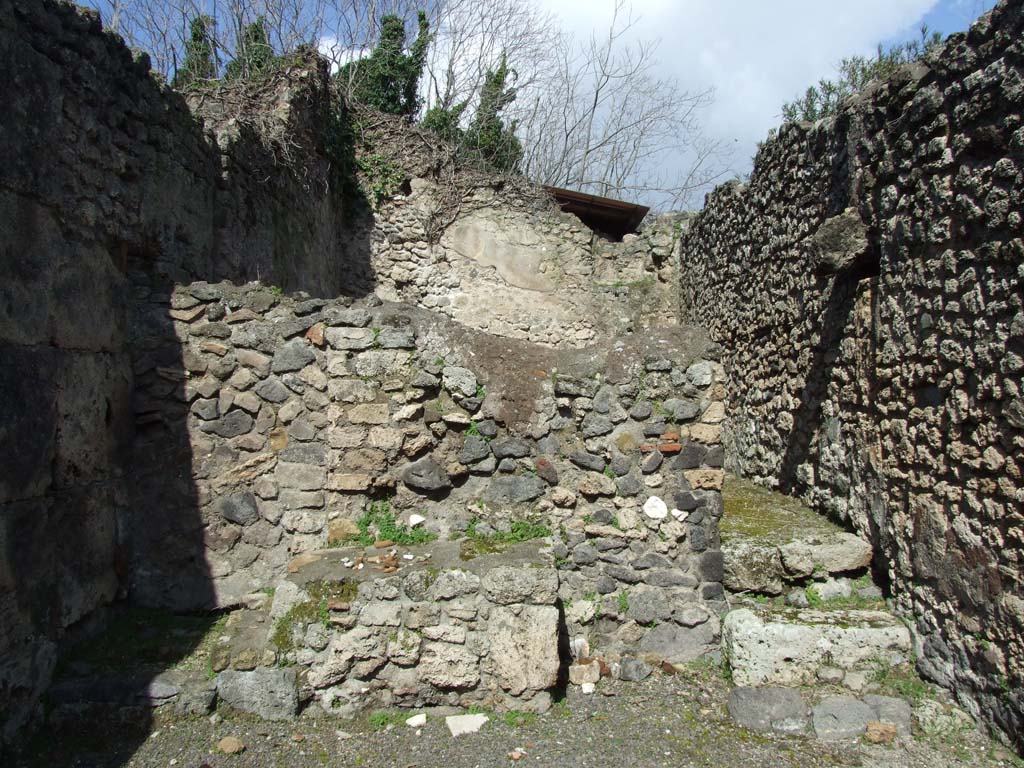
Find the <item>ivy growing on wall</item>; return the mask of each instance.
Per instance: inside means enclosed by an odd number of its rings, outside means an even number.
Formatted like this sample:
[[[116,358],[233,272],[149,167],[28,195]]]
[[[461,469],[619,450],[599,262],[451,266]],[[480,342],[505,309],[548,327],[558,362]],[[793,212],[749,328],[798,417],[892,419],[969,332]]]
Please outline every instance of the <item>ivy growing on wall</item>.
[[[462,102],[450,108],[435,106],[428,111],[421,123],[424,127],[456,145],[460,157],[471,162],[481,162],[497,170],[506,171],[515,171],[523,155],[522,145],[515,135],[515,123],[506,125],[499,113],[516,99],[516,88],[508,86],[508,80],[515,77],[514,71],[508,68],[506,56],[503,52],[498,68],[487,71],[480,93],[478,107],[467,129],[463,131],[459,125],[469,102]]]
[[[429,25],[425,12],[419,11],[418,16],[418,35],[406,54],[406,33],[404,20],[397,16],[384,16],[381,20],[381,31],[379,41],[369,57],[349,63],[339,70],[337,77],[353,101],[382,112],[412,117],[419,107],[418,87],[430,41]]]
[[[234,59],[227,64],[225,71],[225,80],[251,80],[264,76],[278,64],[267,31],[265,17],[259,16],[255,22],[245,26],[239,41],[238,52]]]
[[[464,101],[450,108],[446,108],[438,104],[428,110],[421,122],[422,127],[431,131],[442,138],[454,144],[458,144],[462,139],[463,133],[460,127],[460,120],[469,103]]]
[[[509,70],[504,52],[498,69],[487,71],[480,95],[480,102],[466,135],[464,143],[472,154],[499,170],[511,171],[516,169],[523,154],[522,146],[515,134],[515,124],[505,125],[498,113],[516,99],[515,87],[506,87],[510,73],[514,78],[514,72]]]
[[[200,83],[216,79],[217,71],[213,32],[215,23],[212,17],[204,15],[193,18],[189,25],[190,31],[189,38],[185,44],[185,61],[177,70],[172,81],[172,86],[180,89],[190,87]]]

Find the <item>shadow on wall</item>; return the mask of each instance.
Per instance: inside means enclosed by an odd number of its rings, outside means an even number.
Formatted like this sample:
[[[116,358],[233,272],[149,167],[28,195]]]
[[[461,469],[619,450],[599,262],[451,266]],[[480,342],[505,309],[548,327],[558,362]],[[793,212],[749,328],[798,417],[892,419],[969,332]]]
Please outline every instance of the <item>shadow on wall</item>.
[[[144,311],[158,305],[136,301],[128,309],[128,348],[123,360],[134,387],[126,392],[129,417],[135,422],[128,435],[113,507],[118,515],[113,566],[119,599],[87,619],[81,628],[72,627],[61,644],[52,685],[44,695],[45,726],[23,746],[20,755],[31,763],[44,760],[49,764],[127,766],[152,729],[154,707],[164,704],[177,683],[171,671],[192,655],[217,617],[210,610],[215,601],[206,559],[200,503],[193,479],[193,457],[186,425],[189,402],[187,374],[180,345],[175,342],[174,321],[167,312]],[[157,281],[131,253],[126,288],[135,299],[156,295],[170,296],[172,283]],[[174,408],[150,409],[146,397],[146,385],[161,389],[173,398]],[[159,549],[172,568],[151,569],[140,553]],[[76,531],[67,531],[79,542],[94,535],[87,517]],[[61,581],[49,590],[56,597],[85,586]],[[164,584],[159,594],[143,586],[157,582]],[[166,609],[189,614],[171,618]],[[56,727],[62,731],[59,740],[50,735]]]
[[[373,291],[366,206],[336,198],[355,163],[336,163],[322,144],[311,147],[311,163],[324,172],[323,184],[307,184],[282,166],[273,146],[250,138],[221,152],[178,95],[160,88],[117,37],[104,33],[96,16],[51,0],[0,0],[0,68],[9,80],[8,108],[0,114],[0,413],[0,745],[25,740],[45,701],[48,734],[60,727],[62,737],[38,743],[49,764],[127,765],[152,723],[152,710],[175,684],[166,674],[191,655],[215,617],[204,511],[212,501],[199,495],[193,482],[200,465],[185,420],[197,397],[187,355],[179,341],[171,295],[175,283],[206,279],[255,279],[320,295]],[[174,630],[139,607],[189,613]],[[80,723],[83,742],[73,739],[71,715]],[[114,716],[92,721],[93,710]],[[271,214],[253,227],[260,209]],[[366,235],[347,239],[350,227]],[[251,267],[266,257],[266,271]]]
[[[241,283],[256,281],[291,292],[304,291],[314,296],[329,298],[342,294],[358,297],[374,292],[376,281],[371,262],[371,235],[374,225],[373,209],[358,181],[351,113],[331,90],[325,61],[314,59],[268,76],[268,83],[230,83],[214,91],[186,95],[198,122],[228,146],[221,154],[215,199],[211,269],[178,276],[179,283],[200,279]],[[290,111],[269,121],[265,113],[280,108],[277,102],[287,98]]]
[[[226,527],[207,524],[223,515],[219,498],[198,492],[195,481],[220,467],[240,464],[246,456],[222,441],[210,457],[188,429],[189,410],[210,404],[199,383],[204,376],[226,378],[236,364],[199,369],[197,357],[181,341],[175,323],[200,308],[210,328],[231,329],[221,321],[231,306],[205,304],[175,290],[176,281],[162,269],[156,247],[111,248],[125,273],[116,294],[132,298],[109,308],[109,320],[124,329],[123,352],[101,355],[114,361],[96,372],[87,385],[112,392],[95,400],[93,391],[78,393],[72,365],[45,368],[46,361],[77,353],[43,352],[43,363],[28,360],[10,367],[0,389],[5,403],[51,400],[52,409],[24,410],[20,421],[3,425],[24,448],[14,452],[13,468],[30,480],[36,467],[61,466],[65,440],[74,440],[76,453],[109,453],[108,477],[79,488],[58,488],[47,498],[2,507],[4,614],[9,614],[8,595],[17,602],[17,611],[27,617],[24,656],[15,661],[32,666],[32,683],[24,701],[4,701],[14,709],[42,693],[53,670],[53,682],[43,695],[47,733],[60,726],[60,740],[41,735],[29,739],[19,753],[22,758],[52,764],[128,765],[152,729],[155,708],[165,706],[180,714],[204,714],[214,701],[212,679],[196,687],[196,672],[207,673],[208,653],[224,604],[215,592],[208,553]],[[101,410],[86,428],[65,407],[89,402]],[[21,742],[32,724],[21,720],[9,737]],[[364,296],[366,282],[358,281],[346,293]],[[208,352],[221,344],[215,334],[202,343]],[[64,618],[76,609],[82,618],[69,626]],[[50,442],[56,445],[57,459],[44,455]],[[225,417],[239,410],[226,405]],[[82,600],[80,609],[67,603]]]
[[[802,484],[799,475],[800,467],[812,457],[812,441],[821,436],[824,418],[821,406],[827,395],[827,390],[840,355],[839,343],[844,336],[844,330],[852,319],[858,293],[856,280],[840,277],[832,280],[821,324],[821,337],[813,347],[811,359],[805,369],[805,384],[799,395],[797,408],[792,412],[793,426],[778,470],[779,490],[787,494],[793,494],[801,489]]]

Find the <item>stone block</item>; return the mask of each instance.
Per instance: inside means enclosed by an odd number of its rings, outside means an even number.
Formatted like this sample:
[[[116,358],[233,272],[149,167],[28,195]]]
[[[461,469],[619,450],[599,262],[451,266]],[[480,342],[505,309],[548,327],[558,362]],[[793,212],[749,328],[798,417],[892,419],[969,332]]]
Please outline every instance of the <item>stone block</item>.
[[[289,668],[282,669],[258,669],[250,671],[225,670],[217,676],[217,692],[220,699],[230,706],[238,710],[251,713],[270,720],[287,720],[294,717],[298,710],[298,694],[295,669]]]
[[[526,691],[539,691],[552,688],[557,681],[559,665],[558,650],[558,610],[552,605],[531,605],[527,606],[498,606],[491,609],[487,625],[487,638],[489,642],[489,654],[486,668],[495,675],[500,686],[511,695],[519,695]]]
[[[417,672],[420,679],[442,690],[456,690],[473,688],[480,680],[480,664],[477,656],[464,645],[428,641],[423,644]]]
[[[739,725],[757,731],[791,734],[805,732],[809,723],[808,706],[797,691],[789,688],[769,687],[756,688],[740,686],[731,690],[728,701],[728,709],[730,714]]]
[[[526,603],[544,605],[554,604],[558,593],[558,573],[551,568],[500,566],[491,569],[481,578],[481,585],[484,595],[491,601],[500,605],[507,605],[517,603]]]
[[[846,670],[873,670],[878,663],[894,664],[906,661],[910,657],[911,643],[909,631],[899,620],[887,613],[876,611],[807,611],[757,614],[748,609],[738,609],[726,615],[723,631],[723,646],[733,671],[733,678],[738,685],[796,685],[813,683],[820,667],[833,666]]]
[[[379,425],[388,423],[390,419],[388,407],[387,403],[366,403],[353,406],[348,412],[348,419],[353,424],[368,424]]]
[[[832,696],[824,699],[811,710],[811,717],[814,731],[817,738],[824,741],[852,740],[860,737],[865,731],[869,723],[875,720],[875,714],[871,707],[859,699],[846,696]]]

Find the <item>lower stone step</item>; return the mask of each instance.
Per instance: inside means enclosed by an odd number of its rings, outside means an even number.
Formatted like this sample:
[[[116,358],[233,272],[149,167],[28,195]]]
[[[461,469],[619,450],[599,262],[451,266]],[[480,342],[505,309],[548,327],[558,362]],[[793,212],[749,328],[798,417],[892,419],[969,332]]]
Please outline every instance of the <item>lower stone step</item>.
[[[201,714],[210,710],[216,701],[216,683],[201,673],[172,670],[156,674],[137,672],[120,675],[99,673],[61,678],[47,692],[47,699],[55,715],[68,714],[88,707],[154,709],[167,707],[180,714]]]
[[[786,609],[769,609],[759,612],[742,607],[727,614],[723,624],[723,651],[731,667],[733,680],[741,686],[787,686],[813,684],[819,681],[842,684],[855,690],[862,689],[868,677],[880,670],[906,663],[911,657],[911,636],[907,627],[893,615],[882,611],[849,610],[829,611]]]
[[[560,667],[559,644],[558,574],[535,541],[516,545],[502,552],[465,558],[455,542],[438,542],[404,552],[386,550],[368,557],[362,549],[333,549],[296,568],[275,590],[267,629],[279,665],[292,665],[301,678],[300,685],[320,708],[331,715],[347,715],[371,707],[480,706],[497,711],[513,709],[542,712],[550,706]],[[276,714],[276,702],[260,702],[261,686],[245,682],[245,693],[232,706],[261,714],[264,703]],[[228,674],[234,685],[249,680],[237,674]]]
[[[938,736],[946,746],[952,739],[978,730],[978,724],[962,709],[949,701],[946,693],[919,681],[910,687],[914,692],[910,700],[901,696],[870,693],[859,696],[837,695],[834,690],[824,686],[793,688],[770,686],[761,687],[739,686],[730,691],[727,706],[729,714],[738,725],[754,731],[788,736],[809,737],[828,742],[863,740],[877,745]]]
[[[729,694],[728,707],[730,714],[737,723],[752,730],[792,735],[813,735],[822,741],[837,741],[857,738],[864,735],[871,741],[887,743],[898,737],[905,738],[911,736],[912,712],[910,704],[901,698],[869,694],[859,698],[848,696],[826,696],[816,703],[809,702],[798,690],[775,687],[737,687]]]

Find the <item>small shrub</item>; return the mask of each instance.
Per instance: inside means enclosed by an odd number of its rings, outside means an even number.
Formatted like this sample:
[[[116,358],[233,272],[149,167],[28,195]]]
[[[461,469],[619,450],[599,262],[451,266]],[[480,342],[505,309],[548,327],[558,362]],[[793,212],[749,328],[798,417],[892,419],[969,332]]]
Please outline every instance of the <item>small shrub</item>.
[[[425,115],[421,123],[422,127],[432,132],[455,145],[461,140],[462,132],[459,126],[462,115],[467,107],[469,102],[463,102],[447,109],[439,104],[431,107]]]
[[[821,79],[817,85],[809,86],[803,96],[783,105],[782,110],[784,121],[789,122],[804,121],[811,122],[834,115],[844,100],[864,90],[871,81],[887,78],[903,65],[919,60],[941,44],[942,38],[938,33],[929,33],[927,26],[922,25],[919,38],[886,48],[879,44],[874,57],[854,56],[841,59],[838,65],[838,76],[836,80]]]
[[[374,208],[378,208],[383,202],[393,196],[403,183],[406,175],[403,170],[386,157],[378,153],[372,153],[356,158],[356,165],[359,170],[364,194],[366,198]]]

